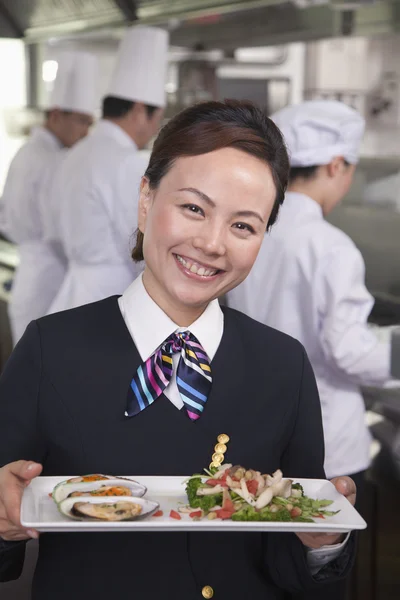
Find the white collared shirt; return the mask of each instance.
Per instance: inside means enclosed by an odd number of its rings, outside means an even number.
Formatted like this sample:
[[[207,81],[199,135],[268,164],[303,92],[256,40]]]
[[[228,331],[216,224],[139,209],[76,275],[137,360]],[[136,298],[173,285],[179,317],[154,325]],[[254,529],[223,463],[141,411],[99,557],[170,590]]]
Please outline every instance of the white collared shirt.
[[[211,361],[215,355],[222,339],[224,324],[224,316],[217,300],[213,300],[199,318],[189,326],[183,328],[174,323],[152,299],[146,290],[140,275],[128,288],[119,299],[119,306],[124,320],[142,360],[146,361],[165,340],[173,333],[179,331],[190,331],[197,339],[204,349]],[[172,378],[164,393],[169,400],[180,410],[184,405],[176,384],[176,371],[180,356],[179,354],[173,354],[173,373]]]

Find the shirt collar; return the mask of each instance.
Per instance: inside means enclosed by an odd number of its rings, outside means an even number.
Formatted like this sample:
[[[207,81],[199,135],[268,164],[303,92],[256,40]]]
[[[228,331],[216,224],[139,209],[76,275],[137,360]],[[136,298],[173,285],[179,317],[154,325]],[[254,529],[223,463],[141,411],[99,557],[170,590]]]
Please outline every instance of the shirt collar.
[[[31,139],[36,140],[40,140],[47,145],[52,148],[59,149],[64,147],[60,140],[49,130],[43,126],[38,126],[33,128]]]
[[[310,197],[305,194],[296,192],[286,192],[283,207],[286,206],[290,208],[296,209],[296,208],[304,214],[306,213],[323,219],[323,214],[322,207],[314,200]]]
[[[136,150],[138,149],[136,144],[133,140],[120,126],[113,122],[107,119],[102,119],[97,123],[95,131],[100,134],[104,133],[109,136],[113,137],[120,145],[124,147],[128,147],[132,148]]]
[[[141,274],[128,288],[120,299],[120,307],[124,320],[142,359],[147,360],[167,337],[178,330],[189,330],[198,340],[212,361],[222,339],[224,319],[222,311],[217,300],[210,302],[203,314],[191,325],[183,328],[174,323],[152,299],[147,292],[143,284]]]

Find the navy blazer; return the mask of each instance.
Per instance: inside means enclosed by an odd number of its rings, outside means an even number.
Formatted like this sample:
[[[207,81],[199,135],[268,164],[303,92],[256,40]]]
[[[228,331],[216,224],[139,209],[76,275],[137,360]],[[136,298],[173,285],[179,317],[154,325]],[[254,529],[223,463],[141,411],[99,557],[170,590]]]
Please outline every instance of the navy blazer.
[[[290,337],[263,325],[234,310],[224,308],[225,322],[221,343],[211,364],[213,379],[212,390],[202,417],[194,423],[164,396],[133,418],[124,417],[128,387],[141,359],[121,315],[116,296],[105,300],[43,318],[31,324],[13,352],[0,379],[0,465],[20,459],[39,461],[44,465],[43,475],[75,475],[95,472],[128,475],[189,475],[208,466],[218,433],[227,433],[231,439],[227,455],[229,462],[270,473],[279,468],[289,477],[323,478],[323,434],[319,399],[313,373],[303,347]],[[203,586],[212,585],[217,599],[248,598],[255,600],[281,599],[285,593],[311,590],[343,578],[349,570],[354,548],[352,540],[339,558],[323,568],[315,579],[310,575],[306,560],[306,550],[294,534],[226,533],[84,533],[41,534],[39,557],[33,583],[32,600],[85,600],[89,597],[100,600],[127,594],[138,598],[190,600],[200,599]],[[0,581],[18,576],[23,564],[24,544],[4,544],[0,557]]]

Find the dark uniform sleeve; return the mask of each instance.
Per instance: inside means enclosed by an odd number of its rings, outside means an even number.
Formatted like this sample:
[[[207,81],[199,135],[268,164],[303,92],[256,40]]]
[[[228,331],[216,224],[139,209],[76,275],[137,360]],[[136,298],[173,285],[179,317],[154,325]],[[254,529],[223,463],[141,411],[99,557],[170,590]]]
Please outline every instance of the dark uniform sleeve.
[[[307,550],[297,536],[292,533],[277,533],[265,535],[265,555],[268,574],[278,587],[292,593],[299,592],[307,592],[319,589],[323,592],[324,583],[331,584],[343,579],[349,574],[354,560],[355,546],[354,534],[353,533],[343,551],[336,560],[332,561],[320,570],[317,575],[312,576],[307,563]],[[282,457],[281,470],[290,477],[325,479],[325,475],[323,467],[324,459],[324,448],[321,410],[319,396],[313,372],[307,356],[303,349],[303,365],[297,412],[291,437]]]
[[[45,453],[44,444],[38,425],[39,396],[41,376],[41,352],[39,335],[37,326],[34,321],[29,326],[10,357],[0,378],[0,463],[1,467],[11,462],[23,459],[39,462],[43,461]],[[25,552],[25,542],[8,542],[0,539],[0,581],[3,582],[18,578],[22,570]]]
[[[26,542],[8,542],[0,539],[0,583],[14,580],[19,578],[22,572],[24,562]]]

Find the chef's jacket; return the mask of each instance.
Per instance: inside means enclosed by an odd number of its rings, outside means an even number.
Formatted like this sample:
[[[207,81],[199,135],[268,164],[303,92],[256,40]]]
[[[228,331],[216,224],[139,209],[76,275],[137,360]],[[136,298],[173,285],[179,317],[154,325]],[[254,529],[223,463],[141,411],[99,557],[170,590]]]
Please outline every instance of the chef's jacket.
[[[6,180],[2,201],[4,206],[5,234],[18,244],[20,263],[14,279],[9,313],[14,344],[18,341],[30,321],[45,315],[64,277],[66,265],[62,258],[53,253],[51,245],[44,240],[43,227],[43,210],[46,211],[46,205],[41,206],[40,195],[44,180],[53,170],[62,146],[57,137],[44,127],[36,127],[26,144],[18,152],[11,163]]]
[[[137,226],[138,199],[140,180],[146,169],[148,159],[141,157],[134,142],[122,128],[108,120],[102,120],[97,125],[93,133],[72,148],[58,169],[53,180],[51,205],[56,212],[55,220],[59,223],[60,241],[68,261],[68,269],[60,290],[50,308],[49,312],[55,312],[102,299],[113,294],[121,294],[142,269],[131,261],[130,252],[133,233]]]
[[[316,376],[322,407],[326,453],[325,470],[328,478],[340,475],[357,473],[367,468],[370,461],[370,435],[364,419],[364,402],[359,388],[360,384],[376,386],[384,384],[390,377],[390,343],[380,342],[366,324],[374,300],[365,287],[364,278],[365,268],[361,254],[347,235],[324,220],[320,205],[305,195],[289,191],[286,196],[277,224],[263,242],[260,253],[248,278],[237,288],[229,293],[227,299],[228,305],[239,310],[260,321],[295,337],[305,346]]]

